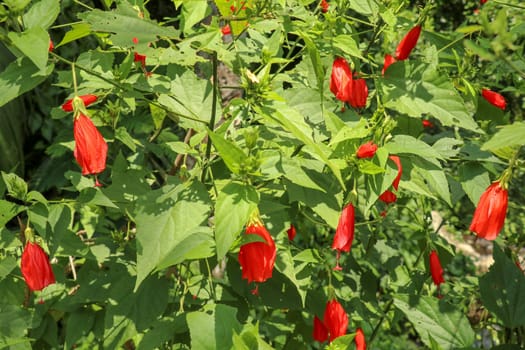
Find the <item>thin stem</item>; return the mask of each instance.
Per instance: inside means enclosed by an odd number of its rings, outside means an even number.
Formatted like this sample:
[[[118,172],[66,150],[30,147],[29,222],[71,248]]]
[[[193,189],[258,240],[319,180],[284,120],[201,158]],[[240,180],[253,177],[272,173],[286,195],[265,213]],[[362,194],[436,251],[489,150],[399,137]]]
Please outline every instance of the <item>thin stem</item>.
[[[372,334],[368,342],[369,347],[371,343],[372,343],[376,336],[379,330],[379,329],[384,321],[388,312],[389,312],[393,304],[394,300],[392,298],[387,304],[383,313],[383,315],[374,329]]]
[[[218,66],[217,53],[213,51],[212,58],[212,73],[213,77],[212,80],[213,84],[212,105],[211,117],[208,126],[209,130],[214,130],[215,123],[216,117],[216,112],[218,93]],[[211,152],[211,148],[212,142],[210,137],[208,137],[206,148],[205,159],[208,163],[210,156]],[[201,181],[204,182],[206,177],[206,171],[207,167],[207,163],[204,167],[201,178]]]
[[[216,300],[216,297],[214,288],[213,283],[212,274],[208,259],[205,259],[208,275],[208,281],[210,289],[210,293],[213,299]]]
[[[71,65],[73,81],[74,91],[75,96],[78,96],[78,94],[77,80],[76,73],[75,64],[73,61]]]

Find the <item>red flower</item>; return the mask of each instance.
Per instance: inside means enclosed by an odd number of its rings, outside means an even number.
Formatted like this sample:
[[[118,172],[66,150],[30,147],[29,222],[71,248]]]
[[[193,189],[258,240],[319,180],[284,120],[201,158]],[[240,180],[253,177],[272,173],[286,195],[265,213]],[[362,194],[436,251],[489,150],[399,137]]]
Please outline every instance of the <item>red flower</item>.
[[[348,317],[345,311],[342,306],[337,300],[333,299],[327,303],[325,310],[323,322],[325,326],[328,330],[329,336],[329,343],[338,337],[345,335],[348,325]]]
[[[356,344],[356,350],[366,350],[366,342],[365,338],[364,333],[361,328],[357,328],[356,333],[354,340]]]
[[[339,264],[339,259],[341,251],[348,252],[350,251],[352,243],[354,237],[355,221],[355,210],[353,204],[349,203],[346,207],[344,207],[341,213],[336,231],[332,245],[332,249],[337,249],[337,260],[335,270],[340,270],[342,269]]]
[[[378,146],[371,141],[361,145],[358,149],[356,153],[356,156],[361,159],[364,158],[372,158],[375,154],[378,148]]]
[[[134,44],[138,44],[139,43],[139,39],[137,37],[133,37],[132,40],[132,41]]]
[[[488,240],[494,240],[497,236],[503,227],[506,215],[508,200],[508,191],[497,181],[490,185],[481,196],[477,206],[469,229],[477,234],[477,236]]]
[[[97,96],[92,94],[89,94],[85,95],[79,96],[82,101],[83,101],[85,106],[87,107],[88,106],[97,100]],[[68,99],[61,107],[65,112],[69,112],[73,111],[73,99]]]
[[[229,24],[225,24],[227,25],[224,25],[221,29],[222,34],[225,35],[230,35],[231,33],[231,29]]]
[[[486,3],[488,0],[480,0],[480,4],[482,5]]]
[[[21,261],[21,272],[30,290],[35,291],[39,291],[43,289],[47,286],[56,282],[54,274],[51,268],[47,254],[44,251],[39,245],[28,241],[22,254]]]
[[[329,3],[325,0],[321,0],[320,7],[321,7],[321,11],[324,13],[328,12],[329,8]]]
[[[420,25],[417,25],[411,29],[405,36],[401,41],[397,47],[395,53],[396,58],[399,60],[406,60],[417,43],[422,29]]]
[[[248,224],[246,230],[246,234],[255,234],[263,238],[265,242],[253,242],[242,245],[239,252],[238,259],[242,269],[242,278],[247,279],[248,283],[255,282],[263,282],[272,277],[272,273],[276,257],[276,246],[271,236],[264,226],[259,222]]]
[[[316,315],[314,318],[313,338],[320,342],[325,342],[329,337],[329,343],[340,336],[345,335],[348,325],[348,317],[342,306],[337,300],[333,299],[326,304],[324,315],[324,319],[322,322]]]
[[[352,80],[351,89],[349,94],[349,98],[347,102],[354,108],[361,108],[366,106],[367,99],[368,95],[368,88],[364,79],[360,78],[361,79],[356,79]]]
[[[438,256],[436,251],[432,250],[430,254],[430,270],[433,281],[435,285],[439,287],[440,284],[445,282],[444,278],[443,277],[443,270]]]
[[[388,54],[386,54],[384,60],[384,65],[382,69],[382,74],[383,76],[385,72],[390,65],[397,61],[392,55]]]
[[[83,175],[92,174],[97,174],[103,171],[106,165],[107,145],[104,139],[90,118],[81,113],[74,119],[74,134],[75,144],[74,155],[79,165],[81,166]]]
[[[430,120],[424,119],[423,118],[422,123],[423,127],[426,128],[430,128],[434,127],[434,125]]]
[[[146,57],[145,55],[141,55],[136,52],[134,52],[134,62],[140,62],[143,67],[144,67],[146,63]]]
[[[314,316],[313,339],[317,341],[322,342],[326,341],[328,338],[328,330],[322,321],[316,316]]]
[[[296,235],[296,228],[291,224],[289,229],[287,231],[288,236],[289,240],[294,240],[294,239]]]
[[[353,79],[351,70],[347,62],[344,58],[338,57],[333,62],[330,84],[330,91],[334,94],[336,98],[343,102],[349,101],[352,87],[352,83]]]
[[[390,159],[395,163],[398,169],[398,173],[392,184],[393,188],[397,191],[402,173],[402,167],[399,156],[394,155],[390,155],[389,158]],[[379,199],[385,203],[389,204],[394,202],[397,200],[397,196],[392,191],[388,190],[387,190],[379,196]]]
[[[491,104],[500,109],[505,110],[506,106],[506,101],[504,97],[500,94],[496,92],[492,91],[488,89],[482,89],[482,96]]]
[[[50,52],[53,51],[54,47],[54,44],[52,40],[50,40],[49,43],[48,51]]]

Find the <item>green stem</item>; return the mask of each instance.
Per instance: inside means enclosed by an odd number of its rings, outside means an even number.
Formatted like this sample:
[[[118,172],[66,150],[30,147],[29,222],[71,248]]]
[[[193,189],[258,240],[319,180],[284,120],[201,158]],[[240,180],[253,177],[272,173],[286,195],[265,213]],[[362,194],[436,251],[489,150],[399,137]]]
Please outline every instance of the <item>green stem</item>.
[[[213,80],[212,108],[210,120],[208,126],[209,130],[214,130],[215,123],[216,117],[216,112],[218,93],[218,64],[217,53],[213,51],[212,58],[212,76],[213,74],[212,82]],[[207,163],[205,165],[201,177],[201,181],[204,182],[206,177],[206,170],[208,167],[209,159],[211,154],[211,150],[212,142],[210,137],[208,137],[206,148],[205,159]]]
[[[375,338],[379,330],[379,329],[384,321],[388,312],[389,312],[393,304],[394,300],[392,298],[387,304],[383,312],[383,315],[374,329],[368,341],[368,342],[369,347]]]

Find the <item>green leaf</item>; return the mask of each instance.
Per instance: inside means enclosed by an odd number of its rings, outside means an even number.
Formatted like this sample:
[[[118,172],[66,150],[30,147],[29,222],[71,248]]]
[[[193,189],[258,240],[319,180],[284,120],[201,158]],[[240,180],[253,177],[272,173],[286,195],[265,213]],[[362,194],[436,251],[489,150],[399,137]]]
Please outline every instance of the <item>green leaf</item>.
[[[215,239],[218,259],[222,259],[226,254],[235,240],[238,236],[259,203],[259,196],[256,190],[253,186],[241,183],[231,182],[220,191],[216,201],[215,216],[216,221],[215,230]]]
[[[357,12],[366,16],[370,16],[377,17],[379,6],[376,0],[356,0],[350,2],[350,6]]]
[[[404,181],[400,183],[400,187],[433,198],[437,195],[443,199],[447,204],[451,206],[451,201],[450,192],[447,179],[441,165],[433,163],[424,158],[412,157],[410,163],[406,162],[404,168],[403,174],[410,174],[410,181]]]
[[[193,32],[192,27],[205,18],[211,11],[207,0],[195,0],[191,1],[183,1],[182,10],[182,26],[184,33],[189,33]]]
[[[0,200],[0,228],[4,227],[7,223],[8,222],[18,214],[26,209],[24,208],[26,207],[14,203],[3,200]]]
[[[241,327],[236,317],[237,309],[221,304],[208,306],[207,308],[211,313],[205,311],[189,312],[186,317],[190,332],[192,349],[210,350],[231,349],[233,344],[233,335],[240,332]]]
[[[341,50],[346,54],[351,56],[360,58],[364,60],[364,58],[361,53],[355,40],[351,35],[342,34],[337,36],[333,40],[333,45],[337,48]]]
[[[203,232],[202,225],[207,221],[210,208],[209,198],[206,190],[202,184],[195,182],[188,183],[167,185],[140,198],[137,204],[137,214],[136,218],[137,230],[137,278],[135,289],[137,289],[148,274],[161,266],[163,267],[170,258],[189,236],[197,232]],[[204,225],[204,231],[208,227]]]
[[[12,256],[5,256],[7,257],[3,257],[0,261],[0,280],[4,278],[9,274],[18,266],[18,262],[17,259]]]
[[[382,86],[386,107],[400,113],[419,118],[423,115],[428,114],[439,120],[445,126],[456,126],[479,133],[483,133],[468,111],[465,103],[445,74],[441,73],[427,65],[420,65],[413,67],[411,63],[404,61],[395,63],[389,68]]]
[[[485,143],[480,149],[484,150],[494,151],[502,148],[509,147],[521,146],[525,145],[525,123],[521,122],[515,122],[515,123],[502,127],[497,133],[492,136],[490,140]]]
[[[180,125],[185,128],[191,128],[197,131],[204,131],[209,122],[212,112],[212,104],[213,98],[211,82],[199,78],[190,70],[186,70],[183,74],[175,78],[171,82],[171,95],[161,94],[159,97],[158,102],[172,112],[181,117],[180,121]],[[221,114],[220,103],[217,103],[217,108],[215,112],[217,116]]]
[[[133,46],[138,50],[143,50],[147,48],[148,44],[157,41],[159,37],[165,37],[173,39],[178,39],[179,33],[172,27],[164,27],[159,25],[154,21],[139,17],[137,10],[130,4],[126,2],[121,2],[116,10],[109,11],[95,10],[78,14],[78,17],[90,24],[93,31],[110,33],[110,37],[114,45],[124,47],[129,47]],[[133,38],[138,39],[138,43],[134,43]]]
[[[429,145],[424,142],[413,137],[408,135],[395,135],[392,140],[387,143],[384,147],[388,150],[390,154],[396,154],[394,155],[405,154],[413,154],[418,156],[426,160],[435,164],[439,165],[438,159],[443,159],[441,155],[433,148]]]
[[[17,305],[4,304],[0,304],[0,334],[5,337],[14,338],[22,338],[26,336],[26,331],[31,325],[31,313],[27,309]]]
[[[249,163],[249,159],[247,155],[234,143],[217,134],[210,130],[207,132],[211,139],[214,146],[229,170],[236,174],[240,174],[241,172],[245,172]]]
[[[490,267],[489,272],[479,279],[479,288],[483,305],[491,312],[497,316],[503,323],[505,327],[514,328],[525,325],[525,304],[521,301],[525,300],[525,277],[523,273],[503,252],[499,246],[495,243],[494,248],[494,254],[495,263]]]
[[[0,95],[0,107],[19,96],[35,87],[45,80],[48,75],[50,75],[54,68],[54,65],[49,65],[43,73],[29,58],[22,57],[9,64],[9,65],[4,71],[0,73],[0,89],[2,92]],[[49,44],[49,41],[47,41],[47,48]],[[46,54],[46,62],[47,60],[47,52]]]
[[[290,251],[289,247],[278,247],[278,251],[276,260],[275,264],[275,268],[281,273],[289,279],[292,284],[296,287],[297,292],[301,298],[302,306],[304,308],[306,300],[307,288],[311,282],[311,277],[307,275],[300,279],[297,276],[298,271],[296,271],[294,264],[294,260]]]
[[[308,188],[325,192],[324,190],[315,180],[319,173],[322,173],[324,164],[316,160],[312,160],[295,157],[293,158],[283,157],[277,165],[282,174],[293,183]]]
[[[311,149],[314,156],[318,157],[321,160],[330,168],[343,189],[347,188],[346,187],[342,178],[340,170],[329,158],[331,151],[326,145],[315,141],[312,137],[312,130],[304,120],[303,116],[294,109],[278,102],[273,102],[275,103],[263,107],[257,110],[265,119],[271,123],[277,123],[292,134]]]
[[[475,335],[468,320],[463,313],[454,306],[431,296],[411,296],[403,294],[394,295],[394,305],[405,314],[416,330],[424,343],[430,348],[432,343],[430,337],[445,350],[450,350],[469,346],[473,345]]]
[[[317,86],[322,95],[323,88],[324,84],[324,78],[325,72],[321,60],[319,52],[315,44],[309,35],[303,32],[298,32],[298,34],[304,41],[309,54],[310,58],[317,80]]]
[[[29,10],[23,15],[23,19],[25,27],[29,29],[36,27],[39,27],[43,29],[48,29],[54,22],[58,16],[60,12],[60,0],[42,0],[33,4]]]
[[[48,33],[43,29],[39,27],[34,27],[21,33],[9,32],[8,37],[17,48],[34,63],[37,68],[42,72],[46,71],[46,67],[48,59],[49,45],[50,39]]]
[[[479,199],[482,194],[490,184],[490,178],[486,169],[480,164],[476,162],[464,162],[459,165],[459,180],[463,189],[473,204],[477,205]]]
[[[55,46],[57,48],[61,46],[81,38],[88,36],[92,33],[91,31],[91,27],[89,24],[85,23],[79,23],[77,24],[72,24],[71,28],[72,29],[66,32],[66,33],[59,44]]]
[[[120,127],[115,130],[115,138],[119,140],[128,147],[131,151],[136,152],[137,146],[137,145],[141,145],[139,141],[133,138],[127,131],[125,127]]]
[[[27,183],[21,178],[17,175],[12,173],[6,173],[2,171],[1,174],[9,195],[21,201],[25,201],[28,189]]]

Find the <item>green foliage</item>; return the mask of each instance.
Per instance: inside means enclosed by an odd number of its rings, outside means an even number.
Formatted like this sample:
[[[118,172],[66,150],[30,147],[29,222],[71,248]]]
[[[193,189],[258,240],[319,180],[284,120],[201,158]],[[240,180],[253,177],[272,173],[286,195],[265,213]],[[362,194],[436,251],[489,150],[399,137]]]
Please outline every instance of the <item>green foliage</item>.
[[[329,0],[326,13],[316,0],[117,1],[75,2],[41,0],[0,2],[0,40],[9,52],[0,73],[0,149],[0,291],[0,349],[94,348],[113,349],[353,349],[357,327],[362,329],[370,349],[427,349],[519,348],[524,346],[523,274],[514,263],[524,265],[523,164],[523,121],[525,17],[519,0],[489,1],[483,6],[458,0],[423,2],[361,0]],[[509,186],[509,203],[505,226],[493,247],[495,263],[489,268],[474,263],[491,255],[491,242],[471,240],[468,230],[474,207],[491,182],[499,179]],[[84,94],[95,94],[98,101],[82,109],[108,144],[106,168],[98,174],[83,176],[75,155],[81,152],[73,113],[60,109],[65,100]],[[272,276],[263,282],[247,283],[238,259],[242,245],[265,241],[259,234],[243,235],[248,225],[264,225],[275,243],[276,255]],[[41,291],[29,291],[19,265],[25,244],[31,238],[48,253],[56,281]],[[354,78],[364,78],[368,91],[367,106],[357,109],[334,98],[331,66],[336,56],[347,59]],[[325,304],[336,297],[350,319],[345,335],[328,344],[313,340],[313,316],[323,317]],[[342,210],[349,202],[355,206],[355,230],[350,252],[333,251],[332,243]],[[382,74],[383,58],[393,52],[408,30],[419,23],[424,30],[408,59],[395,62]],[[436,249],[443,267],[445,283],[433,286],[428,257]],[[508,108],[501,110],[480,96],[484,87],[504,96]],[[371,158],[357,158],[358,147],[371,140],[379,147]],[[396,193],[396,201],[387,205],[381,198],[386,190]],[[297,234],[293,241],[286,234],[293,224]],[[393,154],[400,158],[402,171],[391,161]],[[49,51],[51,37],[59,44]],[[222,34],[228,24],[232,34]]]

